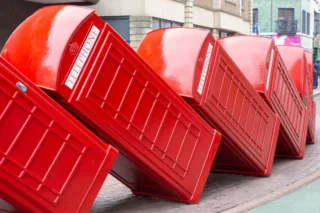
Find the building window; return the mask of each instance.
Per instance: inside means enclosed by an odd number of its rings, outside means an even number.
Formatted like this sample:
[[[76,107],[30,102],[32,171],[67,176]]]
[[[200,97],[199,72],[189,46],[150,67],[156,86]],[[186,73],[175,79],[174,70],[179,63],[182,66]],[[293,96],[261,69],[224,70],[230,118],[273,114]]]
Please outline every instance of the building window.
[[[129,22],[130,24],[129,17],[127,16],[125,17],[101,17],[104,21],[110,25],[114,30],[118,32],[121,37],[128,43],[130,43],[130,31]]]
[[[278,13],[278,19],[277,24],[278,22],[278,28],[277,32],[280,34],[296,34],[297,32],[297,22],[294,17],[294,9],[292,8],[279,8]]]
[[[258,11],[259,10],[255,8],[254,10],[253,8],[253,25],[258,24],[259,20]]]
[[[244,1],[246,0],[240,0],[241,8],[244,9]]]
[[[201,26],[197,25],[194,25],[194,28],[197,28],[209,30],[211,35],[213,34],[213,29],[211,28]]]
[[[314,12],[314,24],[315,28],[314,26],[315,30],[314,28],[315,34],[319,34],[320,30],[320,13]]]
[[[292,21],[294,20],[294,9],[292,8],[279,8],[278,18],[279,20]]]
[[[306,31],[306,11],[303,10],[302,13],[302,33],[304,33],[305,35]]]
[[[310,13],[307,13],[307,34],[310,35]]]
[[[176,22],[172,21],[166,20],[161,19],[153,18],[152,23],[152,28],[153,30],[163,28],[177,27],[181,27],[184,25],[181,23]]]
[[[230,36],[234,36],[236,34],[234,32],[222,31],[220,29],[219,34],[219,38],[230,37]]]

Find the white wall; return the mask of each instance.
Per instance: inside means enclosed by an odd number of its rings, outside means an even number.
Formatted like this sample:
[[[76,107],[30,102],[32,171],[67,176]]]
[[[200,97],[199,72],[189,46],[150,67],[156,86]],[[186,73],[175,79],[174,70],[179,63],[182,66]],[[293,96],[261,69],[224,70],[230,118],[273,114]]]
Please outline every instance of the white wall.
[[[101,0],[98,4],[90,7],[96,10],[99,16],[128,16],[132,15],[141,16],[150,16],[159,18],[166,19],[182,23],[184,22],[184,4],[180,2],[169,0]]]
[[[214,27],[214,12],[210,10],[208,10],[195,6],[194,8],[194,12],[193,21],[195,25],[199,25],[202,26],[212,28]]]
[[[313,0],[312,5],[312,6],[315,12],[316,11],[318,14],[320,11],[320,0]]]
[[[147,16],[170,20],[173,21],[183,23],[185,22],[185,4],[181,2],[172,0],[101,0],[98,4],[90,7],[96,10],[99,16]],[[195,6],[193,8],[193,23],[196,25],[202,26],[210,28],[216,28],[223,29],[231,31],[235,31],[244,34],[250,34],[250,23],[245,21],[241,18],[219,11],[213,11]]]
[[[145,0],[145,10],[146,15],[159,18],[170,20],[182,23],[184,23],[184,18],[185,12],[184,14],[185,7],[184,3],[170,0]],[[127,1],[134,1],[132,0],[124,0]]]
[[[98,15],[101,16],[119,16],[138,15],[145,14],[145,11],[144,0],[101,0],[97,5],[91,6],[90,7],[95,9],[96,10]]]
[[[241,18],[219,11],[217,12],[215,12],[215,14],[214,18],[216,28],[219,28],[231,31],[234,31],[239,32],[243,34],[250,34],[250,22],[247,22],[245,21]]]
[[[311,36],[306,35],[302,34],[301,35],[301,46],[305,49],[309,51],[313,51],[313,37]]]

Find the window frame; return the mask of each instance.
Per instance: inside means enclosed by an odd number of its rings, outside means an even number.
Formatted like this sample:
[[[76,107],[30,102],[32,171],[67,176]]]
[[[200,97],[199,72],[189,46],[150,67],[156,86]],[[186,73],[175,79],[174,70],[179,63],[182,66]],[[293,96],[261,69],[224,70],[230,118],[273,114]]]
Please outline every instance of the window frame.
[[[258,8],[254,8],[253,11],[253,25],[258,24],[259,24],[259,9]],[[256,22],[254,22],[255,20],[256,18]]]
[[[309,12],[305,13],[307,14],[306,17],[307,15],[307,20],[305,21],[307,21],[306,25],[307,29],[306,31],[307,35],[310,35],[311,29],[310,30],[311,26],[311,16]]]
[[[305,34],[306,34],[306,13],[308,13],[304,10],[302,10],[302,21],[301,19],[302,25],[302,33]]]
[[[289,19],[287,19],[287,15],[288,11],[291,11],[292,12],[292,16],[291,17],[293,22],[295,19],[295,9],[293,8],[279,8],[278,11],[278,20],[288,20],[289,22]],[[280,11],[283,10],[284,12],[284,14],[283,19],[280,19]]]
[[[213,28],[203,26],[194,24],[193,27],[195,28],[209,30],[212,36],[213,32]]]
[[[240,0],[240,5],[241,9],[243,9],[244,11],[245,5],[245,0]]]
[[[165,19],[158,18],[156,17],[152,17],[152,30],[160,29],[165,28],[179,27],[183,27],[183,23],[178,22]],[[156,28],[155,29],[154,24],[157,20],[159,23],[159,28]],[[162,27],[162,23],[169,23],[170,25],[171,26],[166,26]]]
[[[120,35],[129,45],[131,41],[130,40],[130,17],[128,16],[101,16],[100,18],[106,23],[113,27],[115,31],[116,30],[119,35]],[[108,20],[124,20],[129,22],[127,22],[128,24],[128,34],[126,33],[128,37],[129,38],[125,38],[123,34],[122,36],[120,31],[119,33],[116,29],[117,28],[111,25],[113,24],[108,23]]]

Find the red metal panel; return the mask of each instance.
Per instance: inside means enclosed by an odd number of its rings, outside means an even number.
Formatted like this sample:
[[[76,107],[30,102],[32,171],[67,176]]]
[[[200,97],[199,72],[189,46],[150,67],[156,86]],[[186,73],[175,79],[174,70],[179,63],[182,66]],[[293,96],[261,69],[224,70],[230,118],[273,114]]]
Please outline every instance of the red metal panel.
[[[294,82],[295,85],[301,97],[304,98],[306,93],[305,91],[306,79],[306,70],[304,66],[304,50],[302,47],[292,46],[277,46],[278,50],[283,61]]]
[[[313,86],[311,83],[308,68],[307,61],[304,49],[302,47],[290,46],[277,46],[281,57],[283,60],[286,67],[289,72],[302,99],[306,107],[307,107],[308,121],[309,128],[307,138],[307,143],[315,143],[314,134],[311,127],[312,125],[311,116],[312,110],[310,106],[312,105],[313,93]]]
[[[314,76],[313,72],[314,68],[313,70],[313,56],[311,52],[305,52],[308,65],[308,68],[310,80],[311,84],[314,85],[314,79],[313,74]]]
[[[284,64],[272,39],[254,36],[238,36],[221,39],[218,39],[219,43],[238,66],[251,84],[260,94],[271,107],[275,113],[279,115],[281,119],[281,126],[276,155],[286,157],[303,158],[305,146],[307,127],[307,111]]]
[[[280,123],[278,118],[260,96],[255,91],[226,53],[212,37],[208,31],[198,29],[175,28],[171,29],[162,29],[148,33],[139,46],[138,52],[163,79],[200,114],[215,128],[223,134],[223,139],[214,162],[213,171],[229,172],[258,175],[269,175],[271,172],[275,149],[276,147]]]
[[[308,126],[307,143],[310,144],[315,144],[315,132],[313,128],[313,85],[311,81],[309,80],[311,79],[309,69],[308,62],[305,56],[304,59],[304,67],[306,71],[307,69],[306,74],[307,78],[306,79],[305,89],[306,95],[305,93],[305,98],[304,102],[308,110]],[[313,73],[312,76],[313,78]]]
[[[34,83],[44,88],[48,88],[52,96],[76,115],[101,138],[106,139],[119,150],[121,154],[112,170],[112,174],[131,189],[134,194],[147,195],[191,203],[198,203],[211,168],[221,136],[218,132],[214,130],[178,96],[170,88],[136,53],[109,25],[105,24],[91,9],[89,15],[77,15],[86,13],[80,11],[89,9],[67,6],[46,8],[39,11],[21,25],[11,37],[4,49],[3,53],[14,65],[19,67],[27,76],[42,75],[42,70],[25,61],[32,61],[42,57],[42,65],[48,63],[53,65],[48,68],[56,78]],[[48,36],[40,37],[35,32],[33,21],[60,7],[42,29],[44,32],[39,34]],[[35,54],[24,54],[26,58],[18,57],[20,53],[10,54],[21,46],[29,48],[20,50]],[[76,14],[82,21],[74,26],[70,26],[69,18],[74,19],[71,14]],[[61,34],[65,28],[75,29],[72,36]],[[55,50],[56,45],[63,45],[59,50]],[[30,41],[25,39],[25,34],[29,34]],[[59,53],[62,48],[64,53]]]
[[[313,101],[313,111],[312,109],[313,113],[312,117],[313,125],[313,132],[317,131],[316,130],[316,103],[317,102]]]
[[[0,56],[0,135],[1,139],[0,148],[0,196],[7,201],[24,212],[88,212],[109,172],[118,153],[112,146],[103,143],[38,88],[31,83]]]

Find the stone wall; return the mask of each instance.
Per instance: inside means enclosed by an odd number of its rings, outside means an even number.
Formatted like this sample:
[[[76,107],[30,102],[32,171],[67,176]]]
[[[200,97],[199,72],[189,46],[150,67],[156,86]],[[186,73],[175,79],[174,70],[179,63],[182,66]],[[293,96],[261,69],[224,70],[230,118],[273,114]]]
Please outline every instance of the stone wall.
[[[140,42],[145,35],[147,33],[151,31],[152,29],[152,17],[148,16],[130,16],[130,44],[133,48],[137,48]]]

